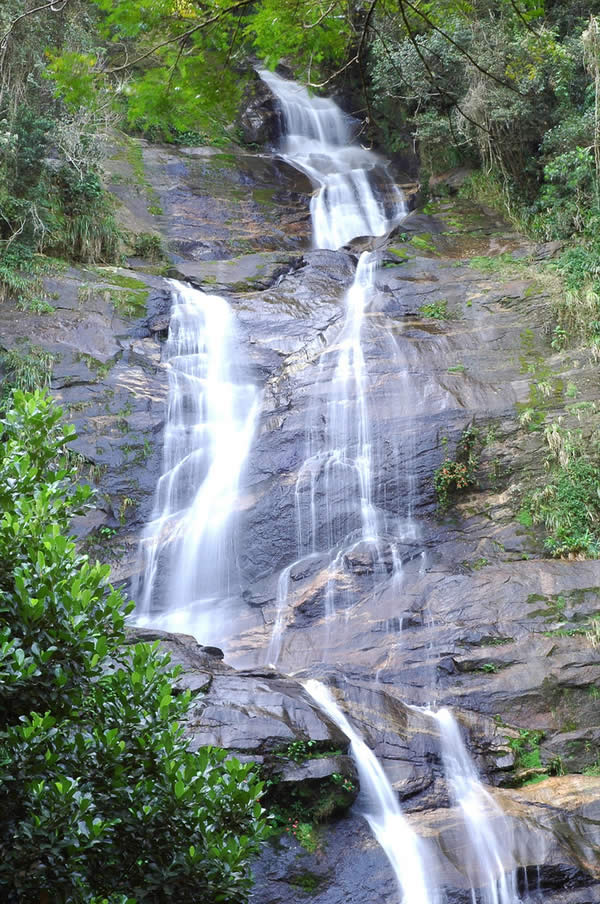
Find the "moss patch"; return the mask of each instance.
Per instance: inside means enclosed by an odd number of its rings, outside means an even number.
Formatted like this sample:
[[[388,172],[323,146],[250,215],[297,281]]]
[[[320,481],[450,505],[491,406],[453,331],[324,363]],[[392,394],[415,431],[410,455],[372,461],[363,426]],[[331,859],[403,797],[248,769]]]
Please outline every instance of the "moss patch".
[[[398,258],[404,261],[409,259],[414,255],[411,255],[407,249],[403,247],[389,247],[385,250]]]
[[[413,236],[410,241],[411,245],[418,250],[433,254],[435,254],[437,250],[433,241],[433,237],[431,233],[422,233],[422,234]]]
[[[293,876],[288,880],[289,884],[308,894],[314,893],[322,885],[324,880],[322,876],[307,870]]]
[[[92,294],[96,293],[104,296],[113,306],[118,315],[127,319],[137,319],[146,316],[148,298],[150,293],[146,284],[137,278],[116,272],[111,268],[94,268],[93,272],[103,279],[104,284],[95,286],[87,285],[80,287],[80,297],[84,298],[85,294]]]
[[[76,361],[85,363],[88,368],[95,376],[97,381],[103,381],[116,363],[116,359],[110,359],[105,362],[99,360],[88,354],[82,353],[78,353],[74,356]]]

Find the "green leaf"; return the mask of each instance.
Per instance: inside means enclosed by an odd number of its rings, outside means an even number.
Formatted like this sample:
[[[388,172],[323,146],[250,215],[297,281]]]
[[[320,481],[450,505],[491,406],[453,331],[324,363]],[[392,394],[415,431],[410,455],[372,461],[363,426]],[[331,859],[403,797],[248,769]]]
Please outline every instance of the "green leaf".
[[[179,799],[184,795],[186,789],[184,783],[179,779],[175,784],[174,788],[176,797]]]

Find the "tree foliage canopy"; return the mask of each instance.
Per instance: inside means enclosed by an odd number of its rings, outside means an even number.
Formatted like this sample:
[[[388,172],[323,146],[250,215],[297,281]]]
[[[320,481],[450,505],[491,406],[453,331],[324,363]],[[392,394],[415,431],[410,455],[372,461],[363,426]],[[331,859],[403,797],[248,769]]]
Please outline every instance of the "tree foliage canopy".
[[[282,62],[316,90],[343,90],[366,116],[371,137],[389,153],[418,148],[422,178],[460,163],[484,168],[528,231],[548,238],[597,229],[600,150],[600,71],[596,0],[499,0],[427,0],[166,0],[72,0],[36,6],[26,0],[8,0],[0,13],[0,120],[0,145],[5,149],[0,168],[1,241],[18,237],[57,253],[72,246],[75,257],[86,260],[115,258],[118,244],[103,195],[96,192],[100,168],[97,151],[107,120],[153,139],[201,143],[237,141],[235,121],[256,61],[271,68]],[[63,165],[61,178],[44,164],[47,152],[58,155]],[[72,195],[85,198],[80,210],[69,203]]]

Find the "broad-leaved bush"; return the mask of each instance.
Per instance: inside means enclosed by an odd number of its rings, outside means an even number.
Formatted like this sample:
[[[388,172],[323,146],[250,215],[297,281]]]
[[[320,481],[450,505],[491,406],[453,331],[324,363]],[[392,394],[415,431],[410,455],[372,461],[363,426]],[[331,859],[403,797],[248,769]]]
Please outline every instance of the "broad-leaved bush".
[[[79,484],[66,452],[75,431],[61,422],[61,411],[44,392],[15,392],[0,426],[0,809],[0,899],[8,904],[107,902],[111,904],[245,902],[251,885],[249,862],[265,834],[267,825],[260,799],[262,788],[254,765],[227,758],[225,751],[206,747],[192,753],[181,726],[190,704],[190,693],[173,693],[174,671],[155,644],[127,644],[124,621],[130,606],[108,583],[108,568],[80,554],[68,533],[70,520],[90,506],[91,489]]]

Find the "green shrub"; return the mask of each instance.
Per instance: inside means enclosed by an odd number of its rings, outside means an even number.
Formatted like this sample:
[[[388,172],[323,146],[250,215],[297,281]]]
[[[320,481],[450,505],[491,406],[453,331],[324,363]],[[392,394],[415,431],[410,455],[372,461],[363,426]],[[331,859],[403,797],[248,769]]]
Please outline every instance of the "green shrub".
[[[443,511],[450,507],[451,495],[458,490],[465,489],[473,483],[473,478],[469,475],[467,466],[464,462],[459,462],[446,458],[434,474],[434,485],[437,497],[439,508]]]
[[[546,530],[545,547],[555,557],[578,556],[597,558],[600,554],[600,464],[592,443],[584,442],[581,432],[565,430],[554,423],[546,428],[545,435],[550,451],[546,461],[548,473],[543,486],[534,490],[525,497],[520,515],[521,523],[542,523]]]
[[[544,737],[544,731],[520,729],[518,737],[507,739],[508,745],[514,753],[514,767],[516,774],[516,784],[523,786],[533,784],[545,780],[549,774],[563,774],[558,770],[562,768],[555,759],[545,770],[541,760],[540,744]],[[524,780],[518,773],[526,773],[529,780]],[[530,776],[531,771],[538,773],[536,775]]]
[[[559,468],[552,474],[544,487],[533,492],[526,500],[526,508],[530,513],[534,523],[543,523],[548,533],[544,544],[552,555],[558,557],[578,554],[595,558],[600,554],[600,478],[597,464],[582,456],[563,468]]]
[[[442,463],[434,473],[433,481],[440,512],[446,511],[451,505],[453,496],[459,491],[463,490],[475,484],[476,480],[475,476],[479,460],[479,453],[482,442],[479,430],[474,425],[465,429],[457,446],[456,459],[451,459],[447,452]],[[448,445],[445,437],[442,441],[444,447]]]
[[[144,232],[135,235],[132,242],[132,249],[134,256],[156,262],[165,259],[165,253],[162,242],[161,237],[154,233],[148,233]]]
[[[191,695],[171,693],[175,674],[154,644],[125,645],[124,620],[129,607],[107,583],[108,568],[79,555],[66,533],[71,517],[90,506],[91,488],[79,485],[65,450],[75,431],[61,424],[61,412],[45,394],[14,392],[12,408],[0,423],[3,435],[0,459],[0,740],[0,898],[10,904],[47,900],[57,904],[87,904],[91,901],[125,902],[245,902],[250,886],[248,864],[267,828],[259,800],[262,788],[253,765],[225,759],[226,752],[207,748],[191,754],[178,721],[185,717]]]
[[[119,261],[122,237],[114,218],[111,200],[104,193],[97,173],[93,169],[78,173],[71,167],[63,166],[55,177],[55,214],[51,235],[48,240],[56,252],[70,258],[88,263],[100,262],[113,263]]]
[[[596,173],[592,148],[579,146],[565,150],[564,145],[557,148],[558,153],[554,154],[544,168],[544,180],[537,197],[530,209],[531,214],[530,227],[532,233],[543,239],[552,239],[569,238],[575,233],[582,233],[591,229],[596,232],[598,218]],[[593,124],[588,122],[589,135],[593,133]]]
[[[12,265],[10,260],[0,257],[0,302],[4,301],[9,298],[14,297],[20,308],[26,308],[32,298],[37,296],[36,290],[38,287],[34,278],[30,275],[25,275],[22,269],[17,269]]]
[[[121,238],[115,223],[110,197],[104,192],[99,178],[104,136],[111,117],[107,105],[102,112],[94,105],[91,93],[81,95],[81,107],[74,106],[56,82],[60,71],[72,93],[80,80],[79,65],[86,55],[68,52],[66,44],[90,41],[85,32],[95,18],[89,3],[84,13],[79,3],[70,3],[67,10],[39,7],[40,15],[34,16],[22,0],[7,0],[13,10],[0,13],[0,30],[9,39],[3,49],[2,86],[0,100],[0,255],[13,256],[16,243],[31,252],[54,253],[73,260],[117,262],[120,251]],[[9,292],[19,298],[28,296],[28,266],[14,266],[2,259],[0,263],[0,294]],[[55,67],[58,58],[52,52],[60,47],[65,51],[62,70]]]
[[[452,315],[448,311],[447,307],[448,303],[447,300],[441,300],[424,305],[419,308],[419,315],[424,318],[428,319],[443,320],[441,321],[452,319]]]
[[[46,299],[46,295],[42,281],[42,275],[60,267],[60,263],[53,259],[34,254],[32,247],[22,243],[15,242],[0,250],[0,302],[10,298],[14,299],[19,309],[33,311],[40,313],[51,313],[53,309]]]
[[[55,356],[36,345],[26,345],[21,348],[17,348],[4,352],[0,352],[0,369],[3,374],[2,388],[0,392],[0,411],[4,410],[11,395],[11,389],[17,389],[28,392],[49,387]]]

